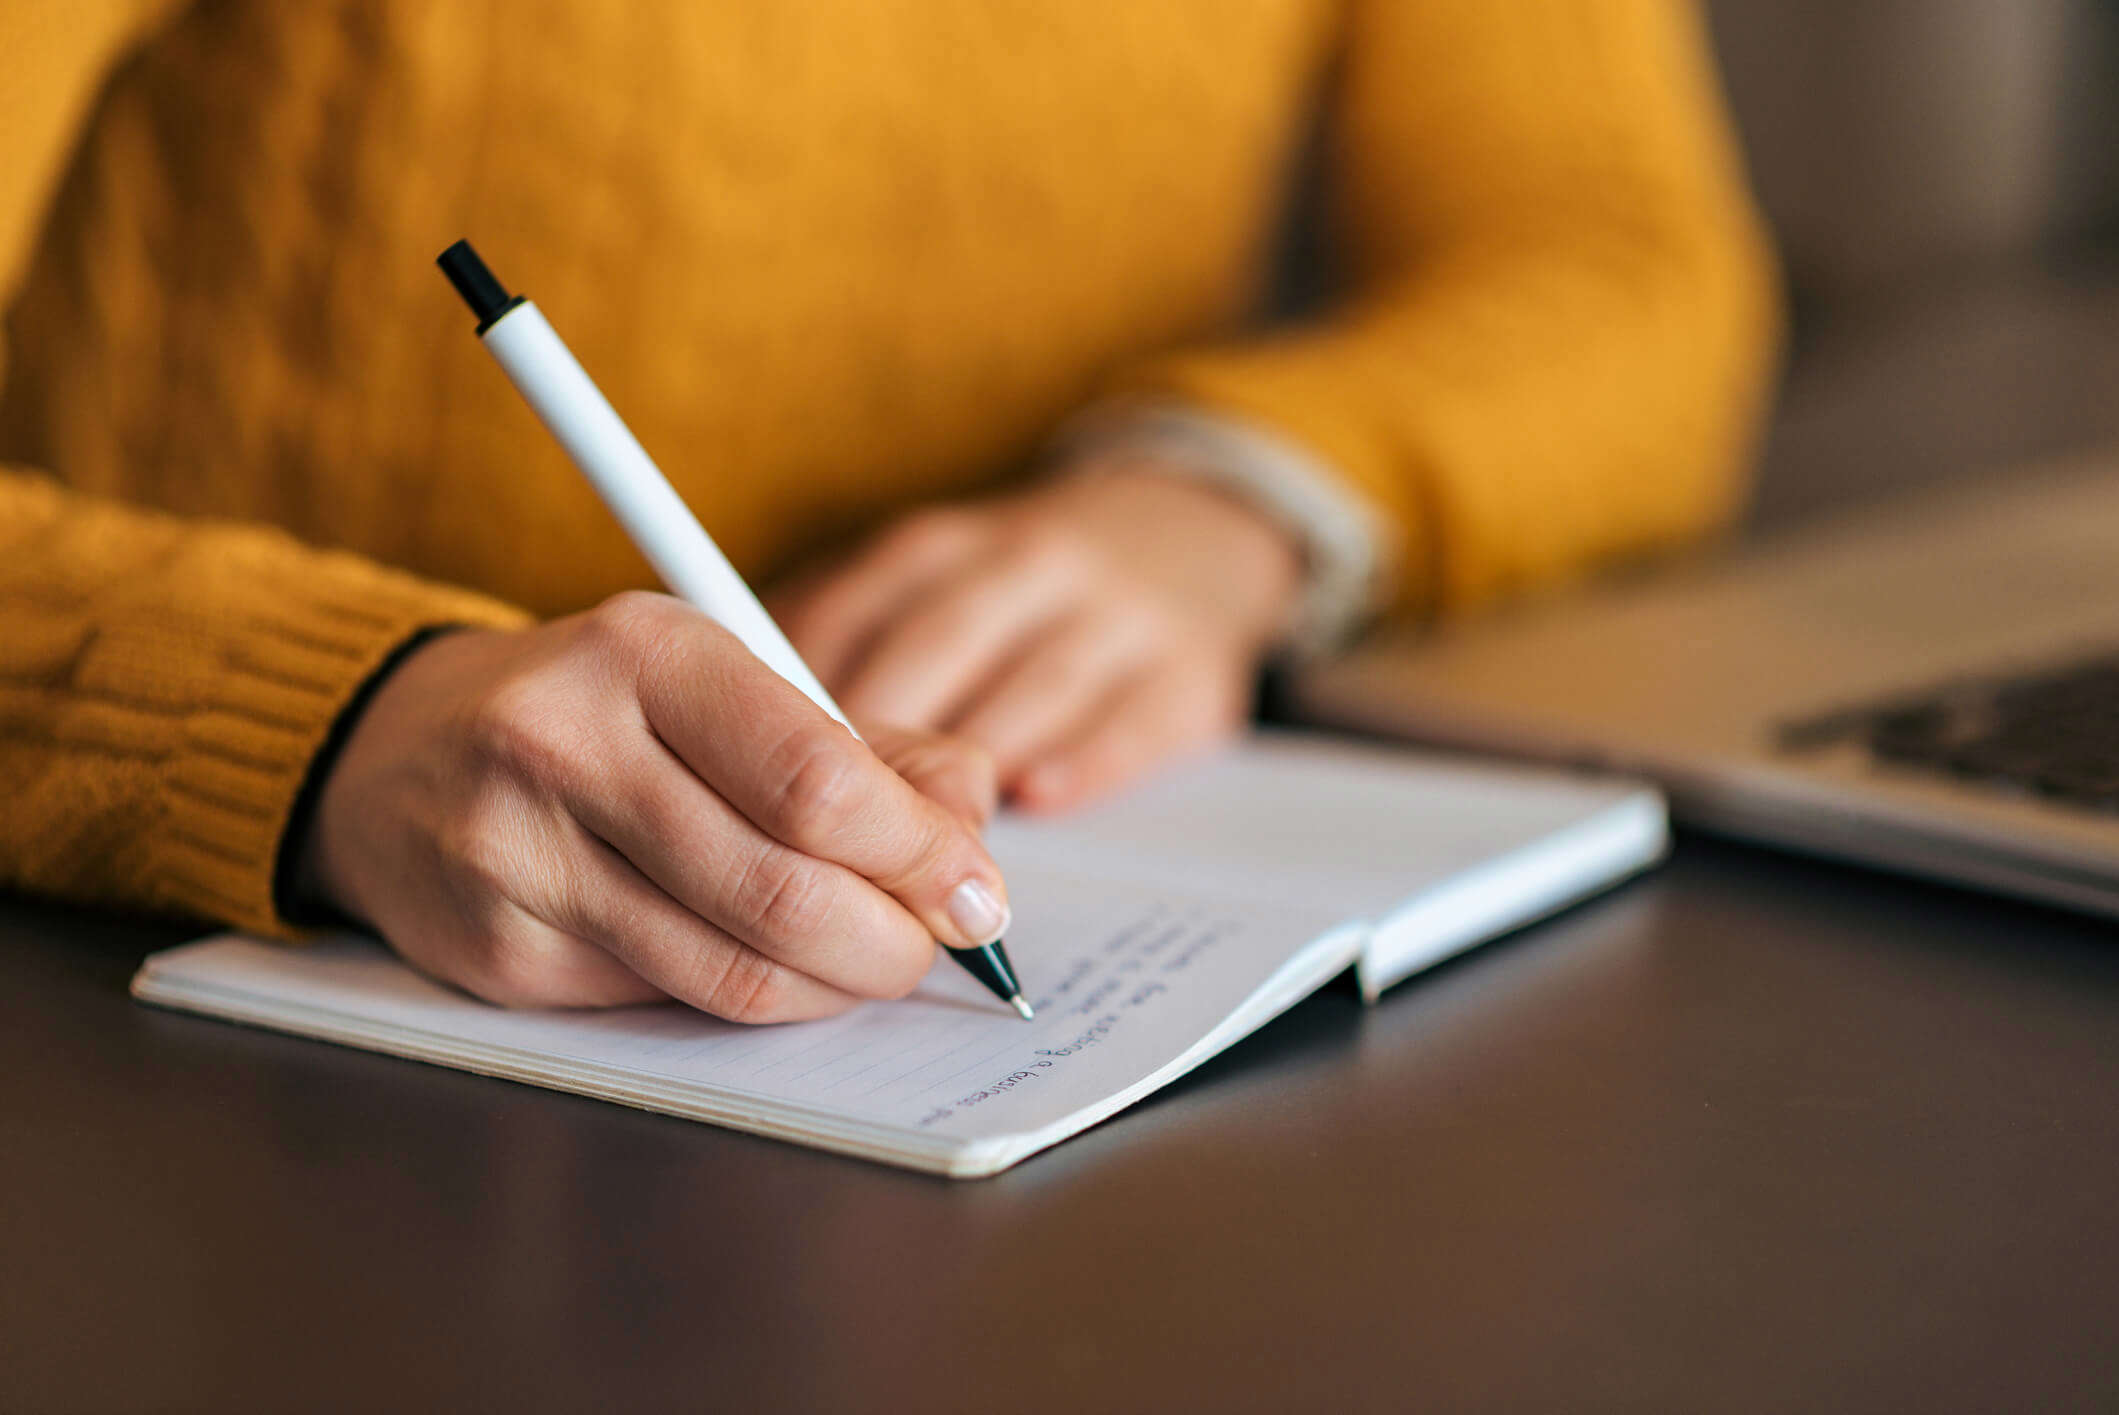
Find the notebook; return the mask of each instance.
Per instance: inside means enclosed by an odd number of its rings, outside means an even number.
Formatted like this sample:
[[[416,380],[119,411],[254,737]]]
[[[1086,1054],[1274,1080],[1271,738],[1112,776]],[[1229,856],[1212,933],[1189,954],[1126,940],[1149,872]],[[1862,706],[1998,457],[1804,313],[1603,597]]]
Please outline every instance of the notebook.
[[[1647,787],[1520,767],[1475,764],[1315,737],[1264,735],[1064,821],[999,820],[988,841],[1007,878],[1015,920],[1008,945],[1037,1019],[1026,1023],[944,958],[908,999],[865,1004],[838,1018],[768,1027],[731,1025],[674,1004],[599,1011],[509,1011],[486,1005],[417,974],[372,939],[342,935],[299,948],[223,934],[150,956],[132,984],[143,1001],[632,1105],[955,1178],[989,1176],[1120,1111],[1226,1048],[1349,968],[1369,1001],[1394,982],[1600,890],[1659,859],[1668,841],[1663,800]]]

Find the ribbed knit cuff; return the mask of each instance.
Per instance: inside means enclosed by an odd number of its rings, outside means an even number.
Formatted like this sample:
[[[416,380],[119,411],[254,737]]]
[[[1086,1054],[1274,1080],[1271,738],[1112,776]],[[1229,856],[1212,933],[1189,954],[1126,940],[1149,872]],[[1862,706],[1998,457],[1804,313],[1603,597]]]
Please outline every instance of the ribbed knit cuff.
[[[1053,441],[1052,455],[1060,470],[1096,472],[1122,458],[1144,458],[1173,473],[1200,480],[1242,500],[1284,530],[1302,550],[1304,571],[1302,599],[1280,650],[1297,660],[1340,649],[1389,595],[1397,556],[1391,523],[1348,484],[1302,448],[1256,424],[1180,402],[1124,399],[1090,409],[1063,426]]]
[[[275,906],[274,885],[280,842],[310,766],[348,702],[394,652],[421,629],[443,624],[515,625],[526,621],[522,612],[474,594],[419,582],[346,556],[323,556],[304,566],[301,585],[281,584],[230,631],[216,672],[185,722],[179,749],[163,770],[171,810],[164,827],[151,836],[154,874],[145,892],[172,907],[259,932],[291,936],[298,931]]]

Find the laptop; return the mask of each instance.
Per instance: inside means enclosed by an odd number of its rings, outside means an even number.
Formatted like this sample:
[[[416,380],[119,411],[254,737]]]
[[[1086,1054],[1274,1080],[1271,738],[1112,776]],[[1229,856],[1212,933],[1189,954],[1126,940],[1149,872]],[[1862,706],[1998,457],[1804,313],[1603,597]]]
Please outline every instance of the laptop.
[[[1864,510],[1706,562],[1499,614],[1462,628],[1379,639],[1299,677],[1289,688],[1298,715],[1331,725],[1650,776],[1665,784],[1676,818],[1706,830],[2119,916],[2119,453],[2109,453]]]

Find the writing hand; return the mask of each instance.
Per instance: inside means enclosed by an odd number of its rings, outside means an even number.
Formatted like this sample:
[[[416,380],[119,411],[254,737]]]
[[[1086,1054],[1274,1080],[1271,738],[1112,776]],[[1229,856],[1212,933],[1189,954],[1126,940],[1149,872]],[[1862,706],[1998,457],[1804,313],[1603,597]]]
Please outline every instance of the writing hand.
[[[1007,795],[1029,809],[1059,810],[1092,800],[1160,763],[1223,739],[1244,719],[1259,659],[1287,621],[1299,585],[1300,555],[1289,537],[1265,517],[1210,487],[1143,466],[1060,481],[1006,500],[920,512],[887,530],[843,567],[776,595],[772,607],[798,649],[848,711],[869,719],[953,732],[991,752]]]
[[[518,632],[453,632],[422,646],[394,671],[365,709],[325,782],[297,868],[300,888],[373,927],[415,966],[491,1001],[513,1005],[610,1005],[672,997],[732,1021],[771,1022],[818,1016],[910,991],[930,968],[936,938],[958,947],[991,941],[1005,926],[1005,886],[976,834],[994,800],[990,762],[960,745],[893,733],[866,747],[703,614],[667,596],[632,592],[587,613]]]

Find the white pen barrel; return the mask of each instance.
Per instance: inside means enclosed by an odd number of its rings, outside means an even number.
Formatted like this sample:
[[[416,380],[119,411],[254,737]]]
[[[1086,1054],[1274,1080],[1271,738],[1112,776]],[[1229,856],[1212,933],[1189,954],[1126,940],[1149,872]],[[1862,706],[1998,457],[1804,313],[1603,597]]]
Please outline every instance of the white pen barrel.
[[[482,340],[537,415],[582,470],[668,589],[706,613],[750,647],[757,657],[852,731],[842,712],[534,304],[524,301],[491,323]]]

